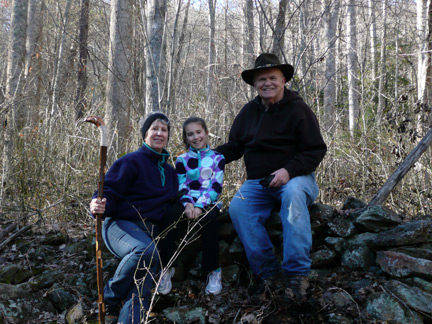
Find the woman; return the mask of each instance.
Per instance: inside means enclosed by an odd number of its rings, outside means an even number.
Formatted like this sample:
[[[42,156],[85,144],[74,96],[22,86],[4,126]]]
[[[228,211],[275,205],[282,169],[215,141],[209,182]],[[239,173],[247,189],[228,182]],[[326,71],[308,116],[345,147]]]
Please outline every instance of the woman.
[[[139,323],[144,316],[149,307],[149,300],[155,276],[161,263],[163,267],[167,266],[175,250],[175,231],[169,230],[162,240],[156,241],[156,237],[159,232],[169,227],[182,214],[183,206],[177,202],[178,182],[177,176],[173,167],[167,164],[168,153],[165,148],[169,139],[170,125],[168,118],[160,112],[149,114],[140,130],[145,141],[141,148],[118,159],[107,172],[104,185],[104,199],[98,200],[96,191],[90,204],[90,209],[93,214],[104,213],[104,221],[102,231],[104,241],[109,250],[121,260],[113,277],[109,280],[104,289],[104,298],[106,310],[106,323],[117,323],[117,316],[120,323]],[[164,253],[159,255],[157,247]]]

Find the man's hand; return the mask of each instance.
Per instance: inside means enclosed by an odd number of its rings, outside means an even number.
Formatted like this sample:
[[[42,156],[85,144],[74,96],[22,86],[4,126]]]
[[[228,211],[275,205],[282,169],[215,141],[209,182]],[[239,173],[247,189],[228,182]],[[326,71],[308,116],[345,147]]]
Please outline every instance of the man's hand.
[[[290,179],[289,173],[288,172],[285,168],[281,168],[272,173],[273,174],[275,175],[274,179],[270,182],[269,187],[277,188],[283,186],[281,185],[285,185]]]

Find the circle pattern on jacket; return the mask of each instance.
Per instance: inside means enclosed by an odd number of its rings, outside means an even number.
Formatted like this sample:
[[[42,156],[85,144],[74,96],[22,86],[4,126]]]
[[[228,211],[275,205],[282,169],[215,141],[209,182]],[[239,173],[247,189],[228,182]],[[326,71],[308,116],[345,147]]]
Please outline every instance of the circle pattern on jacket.
[[[188,167],[192,169],[198,168],[198,159],[194,158],[190,158],[187,162]]]

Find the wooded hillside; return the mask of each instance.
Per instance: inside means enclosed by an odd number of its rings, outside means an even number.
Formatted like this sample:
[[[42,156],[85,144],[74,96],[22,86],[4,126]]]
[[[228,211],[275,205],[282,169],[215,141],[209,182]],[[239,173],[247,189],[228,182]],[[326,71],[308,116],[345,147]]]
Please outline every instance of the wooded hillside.
[[[232,120],[241,107],[256,94],[241,80],[240,72],[253,66],[254,58],[262,52],[272,52],[295,67],[295,77],[287,86],[299,93],[317,114],[329,151],[316,173],[321,190],[318,201],[337,207],[350,195],[368,202],[431,127],[431,99],[432,9],[428,0],[345,0],[297,1],[278,0],[171,0],[110,0],[2,0],[0,5],[0,105],[2,147],[0,211],[8,218],[40,213],[47,220],[90,221],[87,216],[88,202],[97,182],[99,144],[97,129],[81,122],[88,115],[101,115],[110,129],[109,165],[119,156],[140,146],[139,121],[147,113],[158,109],[166,113],[174,123],[168,149],[173,157],[182,150],[181,125],[185,118],[195,114],[204,117],[210,128],[212,144],[216,145],[226,139]],[[432,215],[432,153],[430,146],[384,202],[394,209],[409,215]],[[244,177],[242,162],[229,164],[223,196],[225,207]]]

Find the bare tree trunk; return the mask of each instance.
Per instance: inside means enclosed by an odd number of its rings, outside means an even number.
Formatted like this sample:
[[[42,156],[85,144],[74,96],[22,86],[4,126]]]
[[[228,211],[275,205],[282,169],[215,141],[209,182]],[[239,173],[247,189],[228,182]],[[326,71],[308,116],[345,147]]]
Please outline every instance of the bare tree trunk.
[[[207,98],[206,113],[206,117],[212,119],[213,110],[212,103],[214,102],[213,93],[213,86],[215,74],[216,62],[216,57],[215,34],[215,16],[216,6],[217,0],[208,0],[209,10],[209,47],[208,45],[209,51],[208,63],[207,86]]]
[[[417,24],[419,48],[418,63],[418,101],[422,104],[430,104],[429,99],[430,101],[432,95],[430,91],[432,72],[431,61],[432,39],[430,27],[432,23],[432,6],[430,0],[417,0]]]
[[[299,12],[298,33],[299,42],[300,44],[298,53],[298,64],[300,67],[301,75],[301,79],[304,86],[304,80],[305,80],[304,76],[306,72],[306,61],[304,57],[304,55],[306,48],[306,44],[304,32],[306,30],[305,25],[305,12],[304,7],[300,2],[299,7]],[[298,71],[296,74],[299,75]]]
[[[386,81],[386,47],[387,39],[386,41],[387,15],[387,0],[383,0],[383,4],[382,11],[383,22],[381,42],[380,68],[379,83],[379,88],[378,86],[379,91],[377,112],[375,122],[378,132],[380,127],[380,126],[384,109],[385,103],[384,89]]]
[[[275,26],[273,30],[273,47],[272,52],[279,57],[283,57],[284,47],[284,40],[286,27],[285,24],[285,20],[286,12],[288,1],[286,0],[280,0],[279,3],[279,9],[277,18]]]
[[[172,101],[174,92],[173,87],[175,72],[177,70],[177,66],[174,65],[175,59],[175,55],[177,48],[177,37],[180,14],[182,6],[182,0],[177,0],[177,7],[174,21],[172,39],[171,38],[170,54],[167,74],[168,72],[167,91],[167,102],[169,111],[174,111],[174,107]]]
[[[36,55],[40,55],[40,46],[39,42],[41,35],[40,36],[41,24],[41,15],[40,17],[41,10],[42,0],[30,0],[28,4],[27,23],[26,44],[25,67],[25,76],[28,76],[32,67],[32,60]]]
[[[177,84],[180,62],[183,53],[183,49],[186,35],[187,28],[190,4],[191,0],[188,0],[185,8],[183,24],[180,37],[179,38],[177,52],[176,50],[173,66],[175,66],[172,77],[172,83]],[[176,108],[176,92],[174,86],[171,86],[170,92],[170,97],[171,113],[175,112]]]
[[[85,96],[85,92],[87,87],[87,66],[88,50],[87,52],[88,43],[87,45],[89,22],[89,0],[81,0],[81,5],[79,25],[79,49],[78,72],[77,80],[78,82],[77,91],[75,101],[76,103],[75,108],[76,120],[82,117],[87,104]]]
[[[131,55],[130,59],[131,63],[131,71],[132,75],[131,80],[131,88],[132,95],[134,99],[131,101],[135,102],[131,107],[134,113],[136,113],[140,116],[144,116],[146,103],[145,100],[145,91],[144,91],[146,84],[146,76],[145,71],[146,67],[145,62],[145,55],[146,47],[144,37],[141,26],[142,26],[141,22],[140,17],[136,15],[132,15],[132,26],[137,26],[132,29],[132,36]]]
[[[7,63],[6,98],[6,110],[7,112],[6,119],[3,123],[5,128],[4,137],[3,152],[2,179],[0,191],[0,208],[4,206],[4,201],[6,197],[6,191],[14,185],[14,172],[12,163],[14,148],[14,139],[18,130],[22,128],[24,123],[22,110],[23,111],[20,92],[21,92],[24,69],[26,38],[27,12],[28,0],[14,0],[12,4],[12,10],[10,32],[10,37]]]
[[[432,128],[432,117],[430,108],[432,104],[432,93],[431,89],[432,85],[432,5],[431,0],[417,0],[417,19],[418,41],[419,46],[417,82],[418,86],[418,97],[417,104],[419,107],[419,113],[417,117],[417,123],[416,127],[419,134],[423,134],[425,130]],[[431,187],[431,181],[430,172],[427,167],[423,171],[425,175],[424,180],[427,187]],[[428,150],[426,160],[431,162],[432,154],[432,150]],[[423,165],[419,163],[418,168],[423,169]]]
[[[61,40],[55,65],[56,69],[55,71],[52,89],[52,99],[50,116],[49,123],[49,134],[51,134],[51,125],[52,125],[51,121],[58,109],[58,102],[57,104],[59,93],[59,89],[60,85],[59,85],[63,67],[64,49],[66,45],[67,29],[69,18],[69,12],[71,4],[71,0],[67,0],[64,15],[64,19],[62,27],[63,32]]]
[[[356,19],[356,9],[355,11],[356,2],[353,0],[349,0],[347,7],[348,12],[347,17],[347,31],[348,35],[347,40],[347,62],[348,84],[349,108],[349,129],[352,137],[354,135],[355,131],[358,127],[359,108],[358,95],[358,81],[357,77],[358,73],[357,50],[357,46]]]
[[[130,134],[130,102],[128,92],[130,81],[130,65],[128,59],[130,54],[131,38],[131,28],[130,21],[131,4],[130,0],[111,0],[111,7],[110,30],[110,40],[108,70],[109,70],[106,88],[106,123],[110,130],[110,134],[113,138],[111,158],[127,151],[127,140]]]
[[[265,14],[261,4],[261,9],[263,10],[258,10],[259,31],[259,35],[258,39],[259,43],[259,51],[262,52],[267,52],[267,50],[265,42],[265,28],[264,26],[266,25],[265,18]]]
[[[246,24],[243,25],[245,29],[243,39],[243,68],[249,68],[253,67],[255,57],[254,42],[255,38],[254,25],[254,18],[253,13],[254,7],[253,0],[245,0],[244,13],[246,19]],[[248,99],[252,99],[254,94],[253,88],[245,84],[244,83],[245,91],[248,95]]]
[[[375,83],[376,74],[377,72],[377,68],[376,47],[377,47],[376,42],[377,37],[376,34],[376,25],[375,4],[376,0],[368,0],[368,7],[370,23],[369,29],[370,39],[370,51],[372,66],[372,79]]]
[[[164,31],[164,24],[167,8],[166,0],[151,0],[147,2],[147,12],[146,16],[147,20],[147,44],[146,77],[146,101],[147,105],[146,109],[146,113],[153,111],[164,111],[162,105],[162,101],[164,85],[163,75],[165,57],[163,49]]]
[[[31,0],[28,5],[28,9],[26,45],[25,67],[24,71],[26,80],[27,96],[30,99],[31,103],[28,113],[30,120],[36,123],[38,119],[38,112],[40,104],[41,75],[41,70],[42,62],[41,55],[42,45],[41,43],[42,39],[44,6],[41,0]]]
[[[254,44],[255,37],[254,28],[254,18],[253,13],[254,7],[253,0],[245,0],[244,13],[246,20],[244,36],[243,41],[244,39],[243,49],[244,53],[243,58],[244,59],[243,64],[244,68],[249,68],[253,66],[254,61],[255,57]]]
[[[327,48],[325,77],[324,98],[324,125],[327,131],[331,131],[335,123],[334,108],[336,101],[336,45],[335,47],[336,39],[336,33],[337,21],[339,10],[339,5],[337,1],[325,0],[323,2],[324,11],[327,18],[326,20],[326,32]]]

